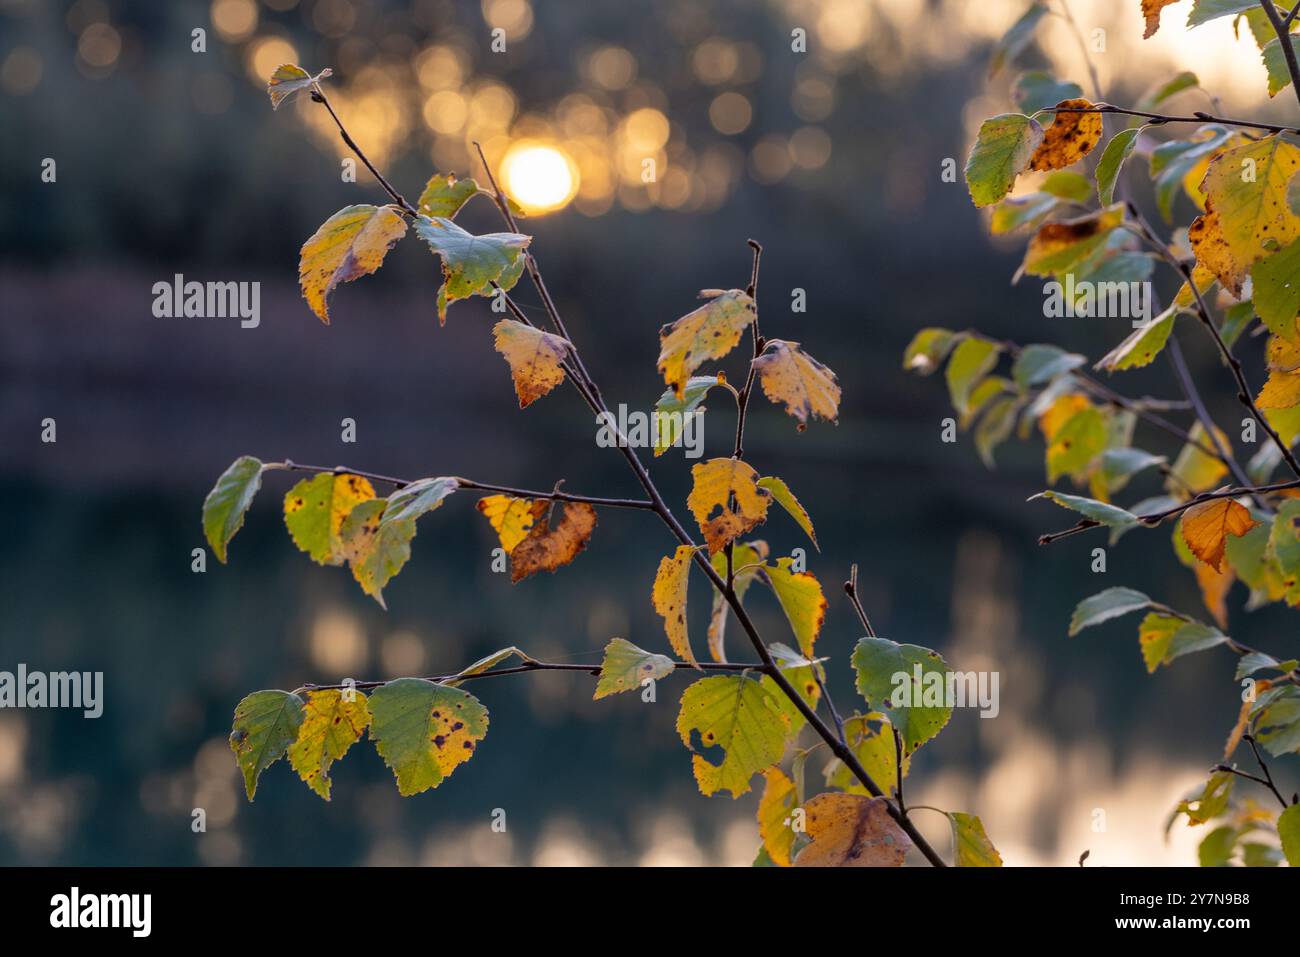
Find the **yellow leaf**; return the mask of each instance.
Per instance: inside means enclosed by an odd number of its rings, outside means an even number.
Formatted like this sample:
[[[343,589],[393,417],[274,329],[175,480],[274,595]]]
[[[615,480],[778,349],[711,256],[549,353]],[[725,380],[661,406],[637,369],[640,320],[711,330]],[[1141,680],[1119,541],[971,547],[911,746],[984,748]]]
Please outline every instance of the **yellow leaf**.
[[[1252,518],[1248,509],[1229,498],[1220,498],[1187,508],[1182,520],[1182,529],[1184,540],[1198,559],[1217,571],[1221,571],[1226,544],[1226,537],[1230,534],[1238,538],[1260,524]]]
[[[303,721],[296,740],[287,750],[291,766],[314,791],[326,800],[330,799],[331,781],[328,770],[334,761],[341,759],[367,728],[371,718],[365,695],[353,690],[347,695],[335,688],[309,692],[303,711]]]
[[[547,510],[547,502],[543,500],[532,500],[502,495],[494,495],[481,498],[475,507],[486,516],[499,538],[502,547],[508,555],[523,541],[536,519]]]
[[[715,554],[727,544],[765,520],[771,497],[768,491],[757,486],[758,473],[744,461],[730,458],[716,458],[692,467],[693,487],[687,502],[708,544],[710,555]],[[733,495],[735,502],[734,509],[731,503]]]
[[[795,856],[794,866],[901,866],[912,842],[887,812],[888,802],[883,798],[829,792],[818,795],[805,803],[807,835],[812,841]]]
[[[791,853],[795,838],[795,832],[791,825],[791,818],[797,799],[797,793],[794,784],[779,767],[774,766],[762,771],[766,782],[756,813],[761,838],[770,858],[776,866],[787,867],[791,865]]]
[[[1074,164],[1090,153],[1102,137],[1103,123],[1101,114],[1093,112],[1057,112],[1051,125],[1045,130],[1043,140],[1031,158],[1029,169],[1037,171],[1048,171],[1061,169]],[[1062,100],[1057,104],[1056,109],[1092,110],[1094,106],[1089,100],[1081,98]]]
[[[1217,277],[1224,288],[1238,297],[1249,268],[1236,258],[1224,235],[1219,214],[1208,201],[1206,212],[1193,221],[1188,231],[1188,238],[1197,259],[1197,270],[1207,271]],[[1187,289],[1186,298],[1190,303],[1194,298]],[[1194,271],[1193,280],[1198,274]]]
[[[566,502],[563,507],[563,518],[552,530],[547,519],[538,520],[525,537],[510,553],[512,582],[516,583],[542,570],[553,572],[572,561],[585,547],[597,523],[595,508],[587,503]]]
[[[802,350],[799,343],[780,340],[768,340],[763,352],[752,362],[765,394],[773,403],[785,405],[787,413],[798,420],[800,432],[805,427],[809,416],[833,422],[837,421],[841,390],[837,383],[835,373]]]
[[[322,473],[298,483],[286,494],[283,508],[285,521],[294,543],[318,563],[340,565],[346,558],[340,532],[344,521],[356,505],[375,498],[374,486],[364,477],[351,474]]]
[[[1139,625],[1139,643],[1144,662],[1149,673],[1154,673],[1166,657],[1174,634],[1186,624],[1185,620],[1174,616],[1151,612],[1145,616]]]
[[[1045,440],[1050,443],[1062,426],[1066,424],[1076,413],[1092,406],[1088,398],[1081,394],[1073,393],[1058,397],[1040,418],[1038,423]]]
[[[1249,725],[1251,714],[1255,707],[1259,695],[1268,690],[1274,685],[1271,679],[1259,679],[1254,686],[1255,695],[1247,696],[1242,703],[1237,719],[1227,739],[1223,756],[1224,761],[1229,760],[1236,749]]]
[[[495,348],[506,360],[512,372],[515,389],[521,410],[548,393],[564,380],[565,373],[561,364],[568,355],[570,346],[566,339],[510,319],[503,319],[494,326]]]
[[[787,511],[800,527],[808,535],[814,546],[818,548],[815,531],[808,513],[793,494],[786,483],[782,479],[772,476],[762,477],[757,483],[758,486],[767,490],[777,502]]]
[[[701,678],[690,685],[682,695],[676,727],[683,744],[695,751],[692,739],[695,735],[707,753],[695,753],[691,759],[699,790],[707,796],[726,789],[735,799],[749,791],[751,776],[781,760],[790,736],[802,726],[802,717],[769,676],[754,677],[745,673]],[[721,754],[718,764],[711,758],[720,748]]]
[[[1266,349],[1267,365],[1270,371],[1289,373],[1300,370],[1300,347],[1289,341],[1277,336],[1270,336]]]
[[[1141,12],[1145,19],[1144,40],[1152,37],[1157,31],[1160,25],[1160,16],[1162,8],[1179,0],[1141,0]]]
[[[764,566],[763,573],[772,587],[797,639],[800,649],[807,658],[814,655],[814,646],[825,618],[827,602],[820,584],[810,572],[792,572],[793,559],[784,557],[777,560],[776,566]]]
[[[306,241],[300,252],[299,279],[301,290],[311,309],[325,324],[329,324],[327,297],[337,285],[374,272],[380,267],[389,248],[405,235],[408,226],[403,217],[390,208],[361,204],[344,208],[332,216]]]
[[[675,671],[675,663],[665,656],[647,652],[621,638],[614,638],[607,644],[593,700],[597,700],[616,693],[637,690],[647,681],[654,681]]]
[[[677,548],[674,554],[661,559],[652,588],[652,602],[655,610],[664,620],[664,627],[670,645],[676,654],[694,666],[698,666],[689,641],[686,611],[690,568],[695,550],[691,546],[682,545]]]
[[[1200,447],[1217,450],[1220,446],[1231,455],[1231,445],[1225,433],[1216,428],[1214,438],[1197,422],[1192,427],[1189,434],[1199,445],[1188,443],[1183,446],[1171,467],[1171,474],[1165,486],[1168,491],[1176,497],[1184,499],[1188,497],[1188,491],[1201,492],[1216,487],[1222,478],[1228,474],[1228,467],[1219,457],[1208,454]]]
[[[722,358],[737,345],[745,328],[755,320],[756,308],[752,298],[741,290],[733,289],[717,294],[709,302],[660,330],[661,351],[658,360],[658,370],[678,398],[682,397],[685,384],[695,370],[706,360]]]
[[[1300,168],[1300,148],[1280,135],[1274,135],[1226,150],[1211,162],[1200,187],[1207,197],[1207,210],[1217,211],[1221,233],[1233,260],[1243,276],[1258,259],[1300,237],[1300,217],[1291,210],[1287,196],[1288,181]],[[1239,284],[1230,288],[1234,296],[1240,296]]]
[[[1284,373],[1276,371],[1270,371],[1268,378],[1256,398],[1256,403],[1260,409],[1287,409],[1300,405],[1300,373]]]

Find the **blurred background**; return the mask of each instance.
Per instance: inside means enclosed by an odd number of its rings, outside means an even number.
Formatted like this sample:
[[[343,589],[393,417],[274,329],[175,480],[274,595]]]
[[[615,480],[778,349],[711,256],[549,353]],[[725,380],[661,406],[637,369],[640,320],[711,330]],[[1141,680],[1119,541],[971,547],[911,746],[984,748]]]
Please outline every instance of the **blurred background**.
[[[469,147],[474,139],[531,215],[522,222],[568,325],[610,401],[649,411],[664,386],[655,369],[658,327],[695,307],[697,289],[745,285],[751,236],[765,245],[759,300],[764,333],[800,341],[837,371],[844,391],[840,422],[796,433],[791,419],[763,400],[753,406],[746,451],[763,474],[781,474],[810,509],[822,544],[808,559],[831,601],[820,643],[842,711],[856,707],[847,658],[861,631],[838,586],[857,561],[864,601],[880,634],[938,648],[955,668],[1001,672],[1001,716],[962,711],[912,765],[910,800],[979,814],[1008,864],[1073,864],[1195,863],[1195,831],[1161,836],[1165,815],[1218,757],[1239,703],[1227,652],[1193,656],[1148,677],[1131,620],[1066,639],[1073,604],[1106,585],[1125,583],[1192,610],[1200,607],[1193,575],[1171,556],[1165,531],[1126,536],[1103,576],[1090,573],[1090,538],[1038,548],[1036,535],[1071,523],[1054,506],[1023,500],[1043,487],[1041,441],[1007,444],[988,473],[969,444],[938,441],[948,402],[942,382],[903,374],[900,352],[921,326],[973,327],[1019,341],[1052,341],[1096,357],[1126,333],[1111,324],[1042,319],[1039,289],[1011,283],[1023,240],[993,241],[961,184],[941,181],[943,159],[962,161],[980,119],[1009,109],[1016,68],[986,80],[990,46],[1023,11],[1024,0],[670,0],[622,4],[516,0],[236,0],[167,2],[0,0],[0,499],[0,669],[104,671],[106,704],[98,721],[70,711],[0,711],[0,862],[8,864],[748,864],[757,849],[754,794],[704,799],[673,727],[682,677],[662,681],[656,705],[629,694],[595,703],[585,675],[545,674],[476,684],[493,726],[477,757],[438,790],[405,800],[367,742],[334,767],[334,801],[320,802],[282,762],[264,774],[255,804],[247,804],[226,738],[234,704],[251,689],[451,671],[506,644],[546,659],[595,662],[611,636],[664,650],[648,587],[672,539],[646,515],[604,512],[589,548],[569,568],[515,585],[489,569],[495,540],[465,492],[422,520],[409,567],[387,587],[385,613],[341,569],[317,567],[291,545],[278,510],[288,477],[271,473],[225,565],[191,572],[203,496],[236,455],[336,464],[409,477],[458,473],[489,482],[618,496],[639,492],[619,457],[594,445],[595,425],[571,389],[520,412],[492,340],[486,299],[453,305],[445,329],[436,323],[437,263],[418,240],[397,245],[380,273],[337,290],[329,328],[312,316],[296,290],[297,248],[338,207],[385,199],[365,170],[343,182],[344,148],[321,108],[300,97],[271,112],[265,79],[283,61],[333,69],[329,96],[356,140],[411,199],[434,170],[482,177]],[[1082,29],[1107,31],[1095,60],[1108,100],[1129,104],[1152,83],[1191,68],[1231,114],[1285,116],[1287,96],[1269,104],[1255,44],[1224,19],[1187,33],[1176,5],[1156,38],[1143,42],[1138,2],[1071,2]],[[261,323],[153,317],[153,283],[185,280],[261,282]],[[1020,64],[1088,85],[1076,38],[1053,17]],[[1294,653],[1293,611],[1241,612],[1234,592],[1230,633],[1267,650]],[[1189,359],[1225,423],[1235,411],[1228,375],[1199,337],[1186,338]],[[689,467],[678,450],[651,467],[670,501],[683,512]],[[704,416],[707,454],[729,454],[733,411],[720,401]],[[749,603],[764,633],[788,641],[779,607],[756,588]],[[1158,364],[1122,386],[1172,399],[1169,369]],[[762,533],[779,554],[804,543],[793,523],[776,515]],[[478,199],[459,218],[473,232],[501,229],[490,203]],[[702,649],[709,595],[697,580],[690,627]],[[917,822],[946,849],[946,822],[920,812]],[[42,419],[57,420],[57,443],[41,443]],[[343,418],[356,420],[356,444],[340,443]],[[507,811],[507,833],[490,831],[492,809]],[[1294,768],[1276,763],[1285,790],[1298,784]],[[209,829],[192,833],[191,810],[202,807]],[[791,51],[793,29],[806,30],[807,53]],[[806,291],[807,312],[791,312],[792,290]],[[642,183],[643,159],[655,159],[656,182]],[[56,182],[40,179],[45,158],[56,160]],[[740,350],[723,367],[742,376]]]

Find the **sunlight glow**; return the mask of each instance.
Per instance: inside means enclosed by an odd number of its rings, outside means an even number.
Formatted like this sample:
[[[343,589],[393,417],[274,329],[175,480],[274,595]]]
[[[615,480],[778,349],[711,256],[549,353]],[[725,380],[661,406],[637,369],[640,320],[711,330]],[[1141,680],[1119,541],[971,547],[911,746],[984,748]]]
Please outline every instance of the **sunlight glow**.
[[[507,192],[527,213],[534,214],[550,212],[565,207],[578,192],[579,176],[576,165],[567,153],[557,146],[535,142],[520,142],[510,147],[501,163],[500,174]]]

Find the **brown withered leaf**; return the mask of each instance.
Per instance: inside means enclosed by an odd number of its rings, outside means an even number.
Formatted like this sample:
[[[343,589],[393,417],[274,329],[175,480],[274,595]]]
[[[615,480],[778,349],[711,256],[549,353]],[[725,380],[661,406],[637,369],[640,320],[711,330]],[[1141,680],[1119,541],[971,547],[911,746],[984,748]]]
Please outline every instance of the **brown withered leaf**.
[[[902,865],[912,842],[888,814],[886,799],[842,793],[827,792],[816,796],[804,804],[807,834],[811,841],[795,857],[793,866],[874,866],[897,867]]]
[[[758,473],[744,461],[731,458],[716,458],[692,467],[693,486],[687,502],[708,544],[710,556],[716,553],[727,544],[765,520],[772,494],[757,485]],[[730,504],[734,495],[735,505]]]
[[[1029,169],[1037,171],[1051,171],[1065,168],[1079,161],[1094,149],[1101,139],[1103,128],[1102,115],[1098,113],[1082,112],[1057,112],[1052,123],[1045,131],[1043,140],[1031,158]],[[1056,110],[1094,110],[1094,104],[1083,98],[1062,100],[1056,105]]]
[[[562,520],[552,530],[547,519],[537,521],[528,534],[510,553],[512,582],[516,583],[529,576],[543,570],[554,572],[558,568],[571,562],[585,547],[596,525],[596,511],[589,503],[564,503]]]
[[[568,354],[570,346],[566,339],[511,319],[503,319],[494,326],[495,348],[506,360],[511,370],[520,408],[525,408],[534,401],[550,392],[564,380],[565,373],[561,364]]]
[[[1226,545],[1226,537],[1230,534],[1239,538],[1260,523],[1252,518],[1248,509],[1230,498],[1219,498],[1189,508],[1183,516],[1182,531],[1185,542],[1198,559],[1217,571],[1221,571]]]
[[[1141,12],[1145,19],[1145,30],[1142,38],[1148,39],[1156,33],[1160,25],[1161,9],[1179,0],[1141,0]]]

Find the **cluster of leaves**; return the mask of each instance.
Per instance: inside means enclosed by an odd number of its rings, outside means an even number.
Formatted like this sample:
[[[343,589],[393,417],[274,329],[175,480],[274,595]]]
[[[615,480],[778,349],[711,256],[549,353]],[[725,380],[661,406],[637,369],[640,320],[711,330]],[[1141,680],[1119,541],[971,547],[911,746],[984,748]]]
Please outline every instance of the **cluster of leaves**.
[[[920,330],[905,351],[904,368],[925,375],[943,368],[959,429],[972,431],[978,455],[992,468],[996,449],[1015,432],[1025,440],[1036,427],[1043,437],[1048,486],[1067,480],[1086,495],[1048,489],[1037,496],[1082,516],[1072,529],[1042,537],[1043,544],[1089,529],[1106,528],[1112,545],[1130,530],[1172,523],[1174,555],[1193,572],[1213,624],[1197,620],[1126,587],[1108,589],[1078,604],[1069,634],[1131,612],[1146,611],[1138,630],[1140,653],[1149,672],[1185,655],[1224,645],[1240,656],[1235,680],[1245,683],[1244,702],[1223,754],[1228,762],[1243,739],[1275,756],[1300,752],[1300,674],[1296,663],[1259,652],[1228,636],[1228,595],[1237,580],[1249,589],[1246,611],[1275,601],[1300,606],[1300,475],[1291,448],[1300,430],[1300,141],[1288,131],[1248,122],[1153,114],[1169,98],[1198,88],[1196,75],[1183,72],[1151,90],[1132,111],[1089,102],[1078,85],[1028,73],[1014,87],[1023,112],[995,116],[981,125],[964,172],[974,205],[991,208],[990,229],[996,235],[1028,231],[1028,248],[1018,273],[1056,284],[1045,288],[1074,297],[1075,315],[1093,315],[1107,285],[1148,282],[1161,262],[1175,269],[1180,284],[1169,308],[1137,327],[1087,371],[1087,358],[1050,344],[1017,345],[939,327]],[[1156,414],[1150,402],[1127,399],[1093,377],[1148,366],[1174,339],[1176,321],[1181,317],[1212,335],[1254,420],[1243,420],[1243,441],[1268,438],[1244,468],[1236,463],[1229,436],[1214,426],[1189,390],[1197,420],[1186,432]],[[1300,864],[1300,807],[1278,793],[1283,813],[1230,799],[1237,768],[1215,771],[1203,792],[1178,806],[1192,826],[1219,819],[1201,845],[1201,863]],[[1188,27],[1230,15],[1248,27],[1268,68],[1270,97],[1293,81],[1280,45],[1297,22],[1254,1],[1194,0]],[[1115,200],[1133,156],[1145,156],[1157,211],[1171,225],[1184,202],[1196,217],[1163,241],[1134,204]],[[1035,2],[1001,42],[994,54],[994,73],[1025,49],[1049,9]],[[1252,400],[1232,349],[1265,334],[1268,381]],[[1142,418],[1183,439],[1174,459],[1134,445],[1136,426]],[[1107,113],[1129,122],[1108,139],[1089,175],[1071,169],[1101,145]],[[1160,474],[1163,487],[1125,507],[1114,501],[1128,486]],[[1155,33],[1168,0],[1140,0],[1148,37]],[[1294,480],[1264,485],[1284,460],[1295,473]],[[1021,176],[1046,173],[1012,196]],[[1258,839],[1271,831],[1282,847]],[[1185,132],[1156,140],[1170,128]],[[1004,356],[1010,372],[996,372]],[[1232,471],[1239,484],[1223,486]]]
[[[858,642],[851,660],[866,708],[845,718],[838,738],[821,729],[817,744],[799,743],[825,696],[825,661],[815,653],[828,605],[820,581],[789,556],[773,559],[766,541],[746,537],[767,520],[774,501],[817,546],[812,518],[785,481],[761,474],[741,457],[737,452],[694,464],[688,506],[705,544],[683,544],[661,560],[649,594],[674,659],[613,637],[599,666],[594,699],[639,690],[679,669],[703,670],[688,635],[687,604],[691,567],[702,569],[714,590],[707,645],[715,673],[696,680],[682,692],[676,724],[702,794],[747,794],[757,774],[765,780],[757,817],[763,843],[758,863],[782,865],[900,865],[914,840],[899,793],[913,753],[945,727],[952,713],[941,690],[950,672],[937,652],[872,636]],[[418,521],[458,490],[494,489],[476,502],[510,561],[512,582],[567,565],[586,548],[596,525],[596,506],[612,501],[559,493],[514,494],[451,475],[407,481],[243,456],[226,469],[203,504],[203,526],[209,545],[222,563],[268,471],[309,471],[283,497],[283,518],[293,543],[320,565],[348,566],[362,590],[383,605],[383,589],[408,561]],[[262,772],[282,757],[321,798],[330,799],[330,768],[367,732],[406,796],[436,787],[473,754],[488,732],[488,709],[459,685],[472,679],[549,667],[510,646],[452,675],[253,692],[238,704],[230,740],[251,801]],[[389,206],[353,205],[331,216],[302,247],[299,275],[303,296],[314,313],[328,324],[327,297],[338,284],[374,272],[410,224],[442,259],[443,282],[436,299],[440,321],[451,303],[472,296],[504,296],[528,267],[530,237],[515,232],[472,235],[452,221],[465,203],[483,190],[472,180],[435,174],[413,208],[380,179],[396,202]],[[658,368],[666,387],[656,411],[691,416],[714,386],[731,392],[742,417],[749,394],[757,387],[804,429],[811,419],[837,421],[841,394],[835,374],[795,342],[759,336],[753,282],[748,289],[705,290],[703,305],[660,330]],[[507,318],[494,326],[495,347],[509,365],[521,409],[585,372],[568,338]],[[794,646],[751,639],[770,665],[729,664],[724,644],[729,611],[745,619],[742,601],[755,581],[770,589],[790,625]],[[994,867],[1002,862],[977,817],[950,813],[955,864]],[[298,91],[328,104],[318,82],[324,77],[287,64],[276,70],[269,87],[273,104]],[[749,331],[754,346],[743,394],[720,372],[695,374],[732,352]],[[824,744],[840,755],[824,767],[825,791],[810,795],[803,770],[808,758]],[[913,684],[908,702],[894,697],[900,673]],[[498,192],[491,194],[513,227],[512,204]],[[377,495],[372,480],[394,486],[388,496]],[[659,436],[658,456],[674,443],[670,434]],[[669,523],[667,506],[652,506]],[[497,667],[515,656],[523,665]]]

